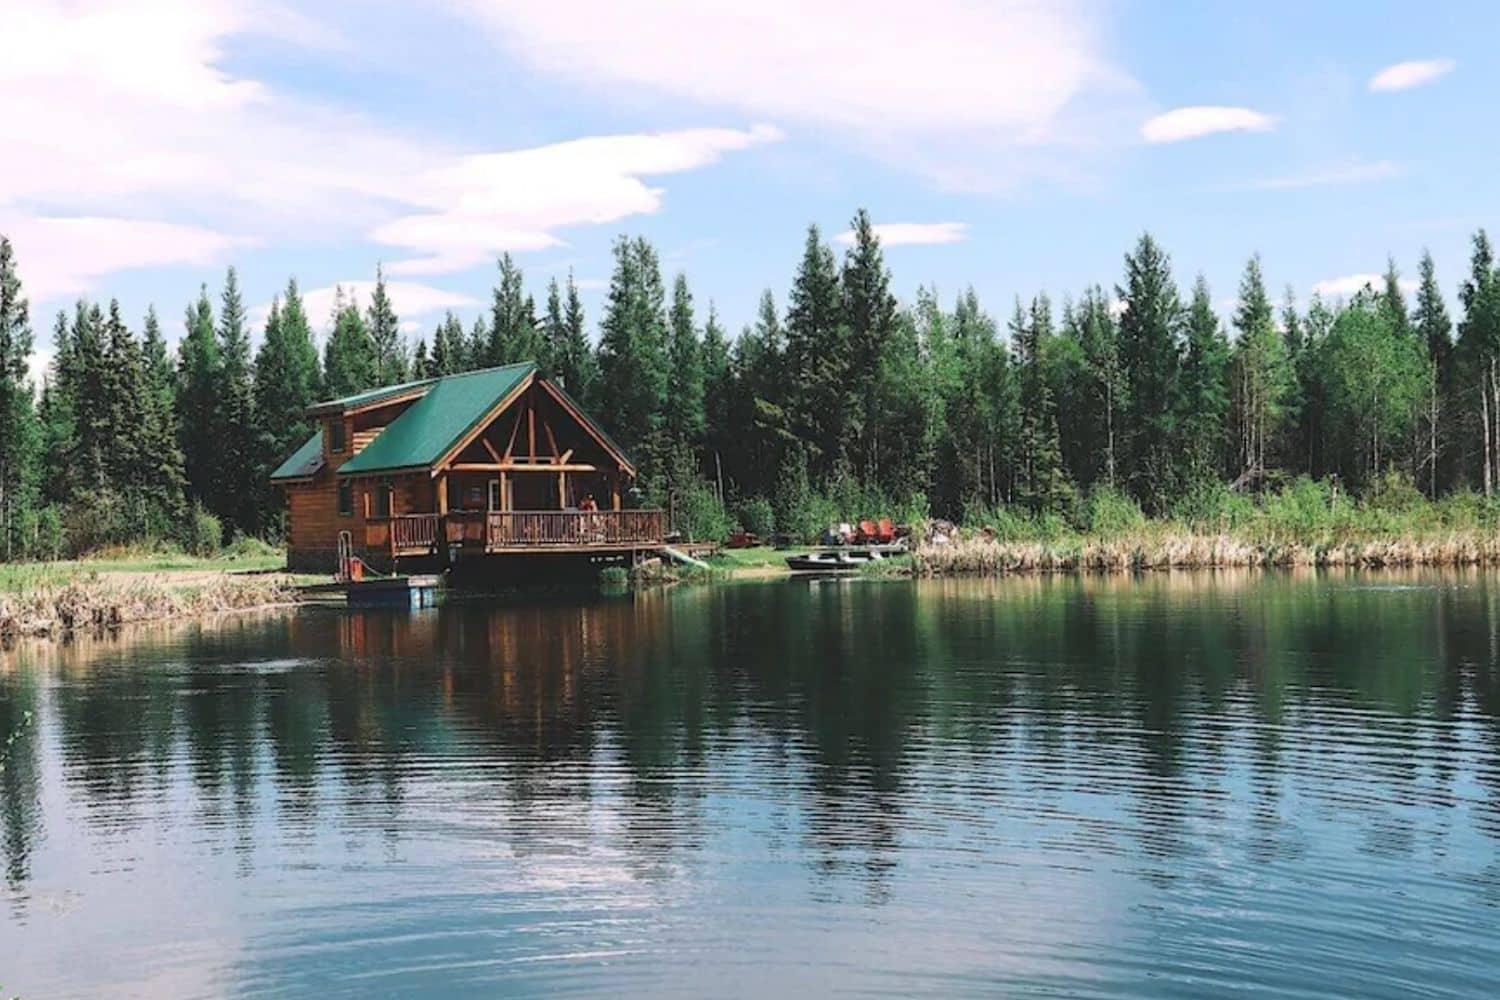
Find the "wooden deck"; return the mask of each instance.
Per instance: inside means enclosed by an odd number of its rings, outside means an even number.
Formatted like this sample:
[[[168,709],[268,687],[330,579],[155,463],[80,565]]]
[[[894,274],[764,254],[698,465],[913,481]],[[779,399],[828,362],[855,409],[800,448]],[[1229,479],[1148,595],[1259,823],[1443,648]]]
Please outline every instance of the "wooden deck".
[[[447,550],[470,554],[634,551],[663,545],[666,529],[665,511],[651,509],[623,511],[527,511],[523,512],[471,511],[398,515],[366,522],[366,548],[388,551],[393,558],[439,554],[439,538]]]

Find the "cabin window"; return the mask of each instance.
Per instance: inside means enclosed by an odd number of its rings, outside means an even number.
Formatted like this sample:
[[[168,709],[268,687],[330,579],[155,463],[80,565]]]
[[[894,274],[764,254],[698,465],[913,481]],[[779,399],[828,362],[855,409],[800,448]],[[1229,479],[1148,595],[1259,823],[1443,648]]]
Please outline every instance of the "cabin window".
[[[378,485],[373,492],[373,516],[377,518],[387,518],[391,516],[393,504],[393,487],[389,484],[383,483]]]
[[[498,479],[492,479],[488,481],[488,510],[493,511],[497,511],[502,508],[500,482]]]
[[[345,517],[352,517],[354,508],[353,487],[351,482],[345,481],[338,484],[338,515]]]
[[[342,453],[346,447],[346,428],[342,418],[330,421],[328,425],[329,431],[329,445],[330,453]]]

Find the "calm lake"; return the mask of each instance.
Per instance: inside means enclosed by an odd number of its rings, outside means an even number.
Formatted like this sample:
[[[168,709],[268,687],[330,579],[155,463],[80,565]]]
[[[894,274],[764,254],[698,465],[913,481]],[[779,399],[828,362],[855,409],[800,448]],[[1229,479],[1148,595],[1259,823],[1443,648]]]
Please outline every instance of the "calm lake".
[[[1018,995],[1185,997],[1237,994],[1474,997],[1500,993],[1500,578],[1479,574],[1287,576],[1246,573],[1099,579],[738,584],[638,594],[463,603],[411,614],[320,611],[214,621],[0,653],[0,995],[22,997],[218,997]]]

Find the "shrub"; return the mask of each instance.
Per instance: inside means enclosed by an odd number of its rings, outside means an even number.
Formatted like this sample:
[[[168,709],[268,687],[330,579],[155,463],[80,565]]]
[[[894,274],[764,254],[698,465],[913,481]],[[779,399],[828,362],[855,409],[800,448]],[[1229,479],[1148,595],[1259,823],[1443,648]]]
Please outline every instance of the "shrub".
[[[629,571],[623,566],[607,566],[599,572],[599,582],[601,589],[607,592],[617,592],[627,589],[629,584]]]
[[[1206,481],[1193,485],[1171,508],[1171,517],[1195,531],[1210,533],[1223,533],[1245,526],[1258,515],[1253,501],[1218,481]]]
[[[198,503],[194,504],[183,526],[182,546],[186,552],[202,557],[211,557],[219,551],[223,535],[220,520]]]
[[[775,531],[776,524],[775,511],[770,501],[763,497],[752,497],[742,503],[740,510],[740,523],[744,530],[755,534],[767,540]]]
[[[1106,486],[1094,488],[1084,505],[1082,527],[1090,534],[1101,536],[1112,536],[1121,534],[1144,525],[1146,519],[1141,509],[1134,499],[1116,489]]]
[[[676,498],[675,527],[690,541],[723,541],[732,529],[729,516],[714,490],[707,484],[699,480],[693,480],[680,487]]]
[[[1311,538],[1332,528],[1334,521],[1330,488],[1326,482],[1302,477],[1266,499],[1263,509],[1267,527],[1273,532],[1301,539]]]

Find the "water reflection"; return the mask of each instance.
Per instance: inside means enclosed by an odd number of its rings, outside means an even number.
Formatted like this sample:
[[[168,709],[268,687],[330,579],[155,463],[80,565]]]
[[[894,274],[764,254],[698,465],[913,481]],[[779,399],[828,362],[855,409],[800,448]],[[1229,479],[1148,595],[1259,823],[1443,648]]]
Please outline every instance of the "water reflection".
[[[358,992],[354,972],[368,965],[375,992],[418,992],[435,980],[482,992],[500,983],[600,991],[680,985],[742,961],[784,962],[809,932],[839,943],[822,959],[747,986],[745,993],[828,985],[954,994],[1007,983],[1097,993],[1199,992],[1249,983],[1288,989],[1271,943],[1321,967],[1321,985],[1399,986],[1375,974],[1395,955],[1447,971],[1438,985],[1460,994],[1485,978],[1498,949],[1468,928],[1463,962],[1430,943],[1500,903],[1493,839],[1500,835],[1500,585],[1480,572],[1382,577],[1232,574],[716,587],[601,600],[452,605],[418,614],[305,612],[10,650],[0,662],[0,734],[13,733],[0,774],[8,910],[0,934],[37,946],[27,996],[108,991],[109,978],[46,964],[44,914],[73,893],[90,901],[74,940],[114,940],[130,888],[148,884],[174,904],[137,927],[145,953],[207,977],[168,980],[167,992]],[[521,979],[513,962],[542,960],[563,979]],[[917,952],[870,961],[884,938]],[[205,926],[182,942],[182,907]],[[981,945],[990,926],[1007,927],[1004,944]]]

